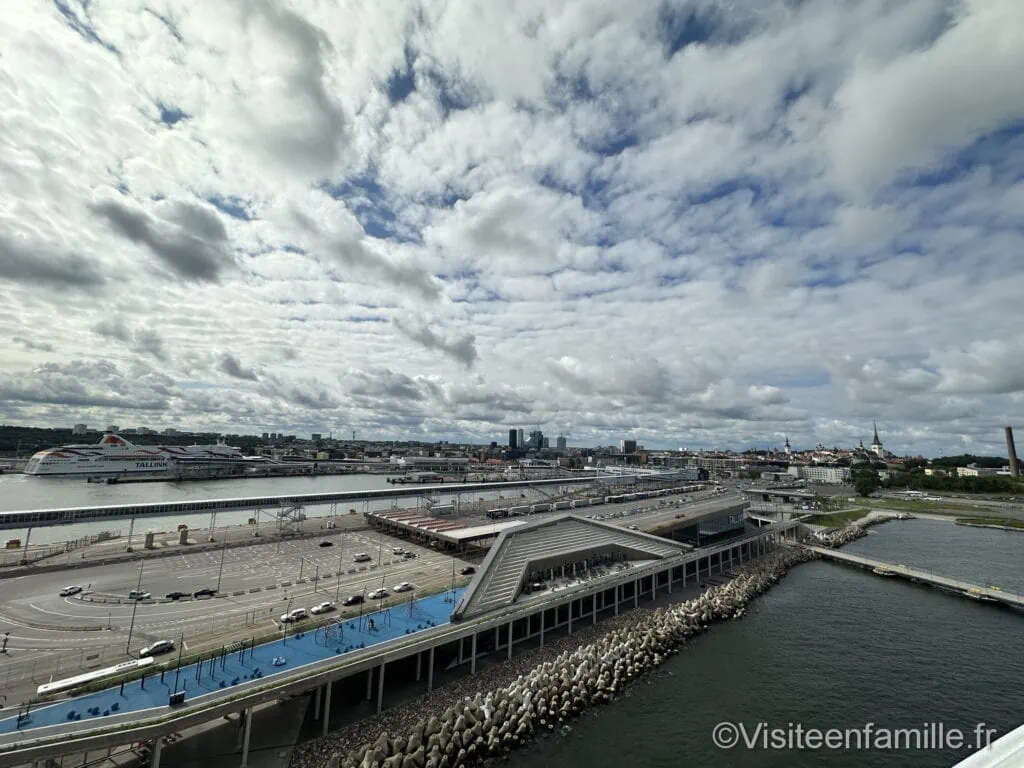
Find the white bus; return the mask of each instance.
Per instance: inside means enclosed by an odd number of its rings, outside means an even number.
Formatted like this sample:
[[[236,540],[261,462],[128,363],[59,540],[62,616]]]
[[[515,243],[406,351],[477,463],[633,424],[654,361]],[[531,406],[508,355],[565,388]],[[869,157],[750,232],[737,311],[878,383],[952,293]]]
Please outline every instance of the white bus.
[[[111,677],[153,664],[155,660],[151,657],[145,657],[135,660],[127,661],[111,667],[96,670],[73,677],[40,685],[37,689],[38,696],[60,692],[72,689],[93,681]]]

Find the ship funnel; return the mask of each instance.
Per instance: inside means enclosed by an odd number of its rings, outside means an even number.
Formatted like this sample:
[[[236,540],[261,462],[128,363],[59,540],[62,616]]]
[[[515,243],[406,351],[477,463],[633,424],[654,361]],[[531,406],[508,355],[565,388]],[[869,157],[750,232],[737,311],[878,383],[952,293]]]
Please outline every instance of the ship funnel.
[[[1011,477],[1019,477],[1019,469],[1017,456],[1016,454],[1012,428],[1011,426],[1006,426],[1005,431],[1010,473]]]

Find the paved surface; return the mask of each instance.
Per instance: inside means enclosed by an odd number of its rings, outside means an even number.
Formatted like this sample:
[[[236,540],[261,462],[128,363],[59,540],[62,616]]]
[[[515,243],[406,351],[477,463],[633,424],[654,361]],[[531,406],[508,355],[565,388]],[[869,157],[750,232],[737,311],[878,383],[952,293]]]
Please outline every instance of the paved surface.
[[[1024,608],[1024,596],[991,587],[985,587],[897,564],[892,564],[858,555],[851,554],[831,549],[809,545],[802,545],[826,558],[872,568],[883,568],[891,572],[894,576],[930,584],[959,592],[976,594],[1013,607]]]
[[[93,564],[49,573],[26,568],[22,576],[0,580],[0,633],[10,632],[7,655],[0,655],[0,687],[8,708],[31,697],[39,684],[126,660],[130,627],[132,652],[158,639],[184,639],[187,651],[197,651],[276,630],[276,619],[290,607],[306,607],[376,588],[408,581],[422,594],[450,587],[454,562],[456,572],[468,562],[368,530],[361,516],[340,515],[337,529],[329,529],[332,518],[311,518],[305,526],[316,537],[242,545],[253,540],[248,525],[228,529],[228,546],[196,551],[210,536],[195,532],[193,546],[168,545],[170,555],[142,560],[142,588],[160,599],[174,590],[189,593],[202,587],[216,587],[221,572],[221,598],[182,602],[131,603],[126,596],[138,583],[140,561],[113,563],[110,558],[123,557],[126,538],[88,552]],[[697,493],[685,498],[667,497],[673,504],[660,508],[654,499],[577,510],[581,514],[601,515],[614,524],[647,527],[684,512],[696,514],[729,501],[732,494]],[[82,586],[88,594],[63,599],[57,593],[71,583]],[[408,562],[390,554],[397,545],[414,551],[419,557]],[[357,571],[351,557],[357,552],[367,552],[373,559]],[[333,541],[332,547],[318,547],[320,541]],[[162,538],[177,540],[171,531]],[[138,534],[132,542],[143,543]]]
[[[185,690],[187,702],[224,692],[247,681],[268,680],[316,662],[446,624],[453,606],[452,595],[448,593],[424,598],[384,611],[344,620],[329,630],[303,631],[297,627],[298,634],[255,647],[250,654],[228,653],[217,661],[181,667],[180,674],[168,673],[125,684],[122,689],[116,687],[35,709],[19,723],[15,716],[0,721],[0,735],[80,720],[168,707],[168,695],[173,690]],[[463,590],[457,589],[453,598],[457,601]]]
[[[362,592],[408,580],[421,593],[445,589],[465,562],[423,547],[363,530],[307,539],[204,552],[187,552],[132,564],[92,566],[73,571],[35,574],[1,581],[4,597],[0,607],[0,633],[10,631],[7,654],[0,656],[0,684],[9,705],[26,698],[41,683],[124,660],[130,630],[132,652],[157,639],[178,639],[184,632],[186,649],[194,651],[277,629],[277,619],[288,607],[310,607],[320,602]],[[191,592],[202,587],[216,587],[221,573],[221,598],[166,602],[163,597],[172,591]],[[141,563],[143,588],[162,601],[135,605],[126,599],[129,591],[137,587]],[[58,592],[68,584],[80,584],[87,592],[74,597],[59,597]],[[416,559],[402,560],[390,553],[398,545],[417,553]],[[356,565],[352,562],[355,552],[368,552],[373,561]],[[330,548],[318,546],[324,540],[335,542]]]

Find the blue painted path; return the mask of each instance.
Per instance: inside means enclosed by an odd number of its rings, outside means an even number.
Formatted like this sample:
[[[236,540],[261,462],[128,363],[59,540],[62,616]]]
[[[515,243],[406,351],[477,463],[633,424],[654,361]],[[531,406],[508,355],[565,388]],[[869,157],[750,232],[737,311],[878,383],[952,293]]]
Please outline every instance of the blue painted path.
[[[223,658],[182,667],[177,675],[177,691],[185,690],[186,704],[198,697],[258,679],[268,679],[316,662],[394,640],[449,623],[449,616],[465,588],[455,589],[453,604],[451,591],[398,605],[385,610],[347,619],[329,629],[302,631],[301,626],[288,630],[296,634],[246,650],[243,659],[238,651],[228,652]],[[16,716],[0,721],[0,734],[91,719],[99,720],[107,716],[168,706],[168,697],[175,687],[176,671],[164,672],[163,682],[157,674],[125,684],[122,692],[119,686],[33,709],[18,725]],[[284,659],[283,665],[274,665],[275,659]],[[370,629],[371,618],[375,627]]]

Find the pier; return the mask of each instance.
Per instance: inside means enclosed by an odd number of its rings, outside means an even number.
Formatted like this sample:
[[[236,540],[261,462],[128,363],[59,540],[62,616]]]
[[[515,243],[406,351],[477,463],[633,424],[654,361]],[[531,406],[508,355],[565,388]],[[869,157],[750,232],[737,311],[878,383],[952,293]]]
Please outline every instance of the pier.
[[[818,554],[823,558],[854,565],[871,570],[885,577],[897,577],[918,583],[926,584],[979,601],[999,603],[1019,609],[1024,609],[1024,596],[1004,591],[997,587],[977,585],[901,565],[888,563],[859,555],[855,555],[827,548],[804,544],[802,546]]]
[[[600,479],[593,477],[569,477],[553,479],[531,479],[483,483],[456,483],[371,490],[295,494],[117,505],[92,506],[72,508],[44,509],[0,512],[0,529],[12,529],[71,524],[87,520],[129,518],[186,513],[196,513],[229,510],[268,509],[286,506],[324,505],[418,496],[497,491],[508,488],[566,486],[593,483]],[[658,480],[663,478],[656,476],[644,479]],[[667,473],[665,480],[675,476]]]

